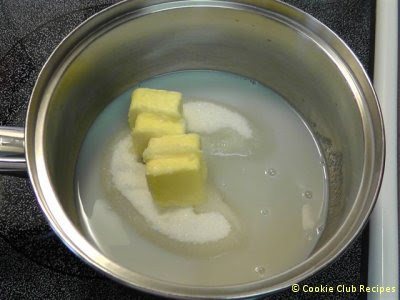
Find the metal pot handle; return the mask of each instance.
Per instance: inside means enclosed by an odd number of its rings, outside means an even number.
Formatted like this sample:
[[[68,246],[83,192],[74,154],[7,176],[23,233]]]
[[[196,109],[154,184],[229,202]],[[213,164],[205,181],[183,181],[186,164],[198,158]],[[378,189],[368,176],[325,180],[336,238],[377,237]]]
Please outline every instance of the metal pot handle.
[[[27,177],[27,168],[25,155],[24,138],[24,128],[14,127],[6,127],[0,126],[0,174],[6,175],[10,175],[22,177]]]

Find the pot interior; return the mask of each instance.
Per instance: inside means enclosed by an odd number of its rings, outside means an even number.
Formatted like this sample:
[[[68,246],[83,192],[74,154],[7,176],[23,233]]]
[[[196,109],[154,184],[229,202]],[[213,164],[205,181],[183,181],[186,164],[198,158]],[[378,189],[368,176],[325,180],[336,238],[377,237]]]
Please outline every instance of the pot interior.
[[[140,1],[114,8],[114,17],[110,11],[101,18],[91,20],[70,38],[59,51],[67,51],[59,61],[53,74],[53,87],[49,94],[44,131],[44,150],[47,166],[53,187],[69,219],[81,230],[77,212],[74,185],[75,168],[79,151],[88,129],[99,114],[113,99],[134,85],[155,76],[171,72],[186,70],[218,70],[240,75],[255,80],[278,93],[290,104],[307,123],[318,141],[326,161],[329,181],[329,198],[327,218],[324,232],[309,259],[297,274],[287,275],[284,279],[312,272],[338,254],[359,231],[374,202],[374,190],[377,186],[377,179],[372,177],[379,173],[379,159],[382,155],[380,143],[379,112],[374,101],[374,95],[360,66],[346,47],[325,27],[308,17],[309,23],[305,22],[304,16],[293,8],[266,1],[265,10],[248,6],[243,3],[217,2],[190,4],[185,1],[177,3],[164,3],[143,8]]]

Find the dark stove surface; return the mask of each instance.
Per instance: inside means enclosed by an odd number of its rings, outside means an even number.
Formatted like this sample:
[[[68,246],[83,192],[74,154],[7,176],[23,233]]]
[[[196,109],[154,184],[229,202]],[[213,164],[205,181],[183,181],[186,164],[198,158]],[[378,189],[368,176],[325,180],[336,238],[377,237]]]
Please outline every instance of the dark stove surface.
[[[74,256],[61,242],[49,227],[36,201],[29,183],[27,179],[0,176],[0,299],[156,299],[156,297],[125,287],[103,276],[86,265]],[[58,43],[74,28],[90,16],[118,1],[114,0],[0,0],[0,125],[15,126],[23,126],[28,100],[38,73],[46,60]],[[350,47],[356,54],[371,76],[372,72],[373,42],[375,3],[371,0],[307,0],[287,0],[287,2],[303,9],[323,22],[335,31]],[[311,286],[327,286],[365,284],[367,272],[366,260],[367,256],[366,230],[363,234],[331,265],[305,282]],[[292,293],[289,289],[264,298],[270,299],[358,299],[364,296],[357,293],[341,294],[322,294]]]

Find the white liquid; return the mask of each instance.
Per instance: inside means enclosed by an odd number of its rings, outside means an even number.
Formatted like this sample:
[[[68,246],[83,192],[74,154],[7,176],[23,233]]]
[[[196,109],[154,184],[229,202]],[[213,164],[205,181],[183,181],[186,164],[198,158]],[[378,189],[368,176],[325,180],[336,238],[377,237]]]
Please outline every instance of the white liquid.
[[[301,119],[280,96],[269,89],[245,78],[221,72],[203,71],[186,71],[158,77],[142,83],[144,87],[181,91],[189,101],[198,100],[217,103],[244,116],[253,130],[255,138],[243,142],[246,137],[238,135],[237,131],[225,128],[218,131],[202,135],[206,160],[209,171],[209,179],[221,194],[225,202],[209,207],[208,211],[233,211],[235,215],[227,219],[233,224],[238,217],[240,230],[234,231],[224,240],[202,245],[177,242],[154,230],[123,196],[112,186],[108,168],[113,144],[122,138],[128,129],[127,118],[131,89],[114,100],[97,119],[88,133],[79,158],[76,176],[76,184],[82,224],[88,237],[111,259],[139,273],[170,282],[210,286],[241,283],[259,280],[289,269],[307,258],[314,248],[325,222],[327,202],[327,189],[323,159],[310,132]]]

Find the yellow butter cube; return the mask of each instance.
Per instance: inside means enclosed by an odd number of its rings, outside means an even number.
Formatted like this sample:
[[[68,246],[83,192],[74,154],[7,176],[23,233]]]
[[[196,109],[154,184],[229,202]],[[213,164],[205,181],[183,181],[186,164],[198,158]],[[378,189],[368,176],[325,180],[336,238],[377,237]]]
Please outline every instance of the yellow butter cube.
[[[149,112],[162,115],[174,119],[178,119],[182,117],[182,94],[179,92],[163,90],[152,89],[146,88],[139,88],[134,90],[132,94],[130,107],[129,112],[129,123],[131,128],[133,129],[137,117],[140,113],[145,112]]]
[[[177,119],[175,120],[171,119],[162,117],[164,116],[146,112],[138,114],[132,134],[135,153],[140,156],[146,148],[150,139],[154,137],[158,137],[166,135],[172,135],[181,134],[185,133],[185,124],[183,119]]]
[[[151,138],[148,144],[148,146],[143,153],[143,161],[147,163],[147,162],[151,160],[169,156],[173,156],[185,154],[196,154],[199,158],[201,162],[201,167],[204,180],[207,176],[207,169],[202,153],[201,148],[201,144],[200,135],[193,133],[188,134],[174,135],[168,135],[160,137]]]
[[[201,161],[197,154],[180,155],[166,157],[150,160],[146,166],[146,176],[149,188],[152,195],[157,204],[162,207],[183,206],[191,206],[200,204],[205,200],[204,183],[204,179],[201,168]]]
[[[197,134],[189,133],[191,134],[171,135],[156,137],[149,140],[148,146],[143,153],[143,161],[146,162],[152,159],[156,159],[164,156],[180,154],[189,153],[195,153],[201,151],[201,144],[199,135]]]

